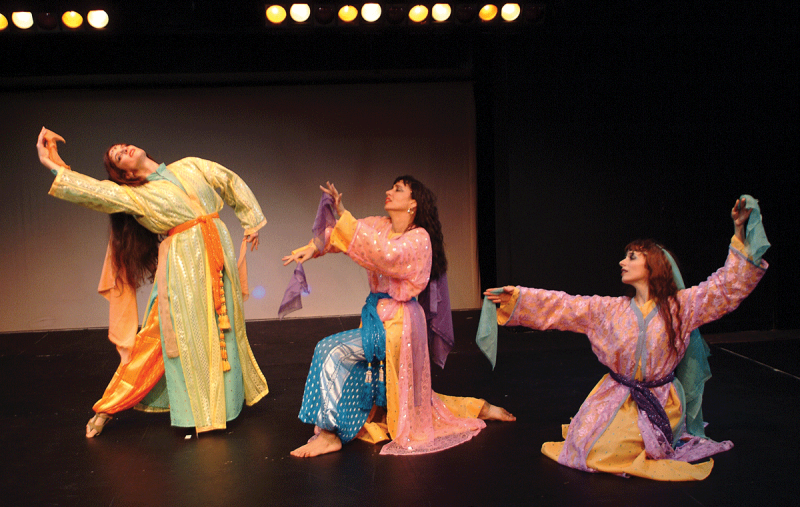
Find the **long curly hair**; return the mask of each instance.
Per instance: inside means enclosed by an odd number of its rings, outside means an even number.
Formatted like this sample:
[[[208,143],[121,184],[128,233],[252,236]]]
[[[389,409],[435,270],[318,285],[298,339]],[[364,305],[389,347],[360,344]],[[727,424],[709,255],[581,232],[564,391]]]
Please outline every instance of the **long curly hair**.
[[[124,281],[136,289],[147,281],[153,282],[155,275],[158,258],[158,249],[161,237],[142,226],[133,216],[125,213],[114,213],[109,215],[112,252],[112,260],[118,272],[124,272],[126,277]],[[119,169],[109,155],[110,149],[120,144],[114,144],[105,152],[103,161],[110,180],[121,185],[136,187],[147,183],[147,178],[128,179],[125,172]],[[153,159],[145,153],[148,158]]]
[[[656,303],[659,314],[663,320],[671,348],[677,353],[683,348],[680,336],[681,329],[680,304],[677,298],[678,289],[673,276],[672,267],[663,247],[651,239],[633,241],[625,247],[625,252],[633,251],[640,252],[645,255],[645,264],[648,271],[648,282],[649,296]],[[632,297],[635,293],[635,289],[628,287],[628,295]]]
[[[413,222],[417,226],[425,229],[431,238],[432,252],[431,280],[437,279],[442,275],[446,273],[448,265],[445,253],[443,235],[437,207],[435,194],[413,176],[406,175],[395,178],[393,184],[401,181],[411,189],[411,197],[417,202],[417,207]]]

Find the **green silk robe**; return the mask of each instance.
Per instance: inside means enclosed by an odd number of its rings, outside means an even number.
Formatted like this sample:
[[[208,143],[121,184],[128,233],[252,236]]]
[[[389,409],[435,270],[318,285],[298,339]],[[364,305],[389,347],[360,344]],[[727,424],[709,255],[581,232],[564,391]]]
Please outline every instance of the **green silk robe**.
[[[162,343],[173,426],[195,426],[198,432],[224,428],[226,421],[237,416],[241,407],[242,390],[247,405],[252,405],[268,393],[267,383],[254,357],[246,335],[242,292],[232,240],[224,222],[214,218],[224,253],[225,297],[232,329],[225,333],[226,341],[235,340],[237,354],[232,354],[231,371],[222,373],[220,352],[220,337],[211,290],[209,265],[201,227],[196,226],[166,238],[159,260],[159,269],[150,302],[158,301],[161,324]],[[239,176],[219,164],[198,158],[186,158],[159,168],[158,173],[163,176],[138,187],[129,187],[105,180],[101,181],[70,170],[60,169],[50,190],[50,195],[105,213],[123,212],[134,216],[139,223],[154,233],[165,235],[174,227],[221,210],[225,202],[232,207],[247,235],[258,231],[267,222],[252,192]],[[177,357],[170,357],[164,344],[164,316],[169,317],[177,344]],[[163,279],[165,287],[157,287]]]

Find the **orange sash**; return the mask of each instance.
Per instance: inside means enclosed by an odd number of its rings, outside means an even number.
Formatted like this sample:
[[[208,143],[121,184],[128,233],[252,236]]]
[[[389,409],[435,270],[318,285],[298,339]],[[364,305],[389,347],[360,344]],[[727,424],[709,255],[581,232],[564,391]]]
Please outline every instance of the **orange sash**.
[[[220,333],[220,343],[223,371],[230,371],[223,331],[231,328],[224,297],[224,283],[223,279],[224,263],[224,255],[218,229],[212,220],[219,219],[219,214],[216,212],[208,215],[202,216],[173,228],[169,231],[168,237],[187,230],[197,225],[201,226],[205,246],[207,251],[212,280],[212,291],[216,314],[218,315],[218,322]]]

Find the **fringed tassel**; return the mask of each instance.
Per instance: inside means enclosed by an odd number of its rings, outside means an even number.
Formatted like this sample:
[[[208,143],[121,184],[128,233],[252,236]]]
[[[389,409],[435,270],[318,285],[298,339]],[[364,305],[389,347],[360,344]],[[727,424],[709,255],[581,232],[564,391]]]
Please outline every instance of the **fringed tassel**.
[[[376,389],[377,391],[375,404],[381,407],[387,407],[386,393],[385,372],[384,363],[382,360],[379,365],[379,372],[377,385]]]
[[[231,368],[228,358],[227,350],[224,335],[222,331],[220,331],[220,339],[221,361],[222,371],[226,372],[231,370]]]
[[[373,370],[371,361],[369,362],[365,376],[365,384],[361,392],[360,403],[360,407],[365,410],[371,410],[374,402]]]
[[[219,296],[219,303],[220,301],[218,312],[219,317],[218,321],[220,330],[230,330],[231,326],[229,318],[227,314],[227,310],[225,298],[224,293],[224,282],[222,278],[222,273],[220,273],[219,284],[220,295]]]

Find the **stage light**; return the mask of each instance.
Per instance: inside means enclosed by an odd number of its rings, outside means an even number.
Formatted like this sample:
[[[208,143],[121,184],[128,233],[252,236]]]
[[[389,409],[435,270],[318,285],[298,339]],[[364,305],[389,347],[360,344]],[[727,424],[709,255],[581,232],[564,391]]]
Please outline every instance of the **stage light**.
[[[377,21],[380,17],[382,12],[380,4],[374,3],[367,3],[362,6],[361,13],[362,18],[366,21],[371,23]]]
[[[32,27],[34,22],[33,17],[31,12],[12,12],[12,23],[16,26],[21,29],[28,29]]]
[[[286,11],[284,7],[279,5],[270,5],[266,10],[266,16],[269,21],[274,24],[280,24],[286,19],[287,15]]]
[[[493,20],[497,15],[498,10],[496,6],[492,4],[486,4],[480,9],[479,14],[480,19],[487,22]]]
[[[69,28],[76,29],[82,25],[83,21],[83,17],[78,13],[74,11],[68,11],[64,12],[61,19],[65,26]]]
[[[102,29],[106,27],[109,22],[109,16],[105,11],[101,10],[93,10],[88,12],[87,17],[87,21],[89,25],[96,29]]]
[[[509,3],[502,6],[501,15],[502,19],[509,22],[514,21],[519,17],[521,10],[519,4],[515,3]]]
[[[42,13],[37,13],[36,18],[36,23],[41,29],[46,30],[53,30],[57,28],[59,24],[58,18],[55,14],[47,12]]]
[[[476,13],[476,9],[474,5],[470,4],[457,4],[455,18],[461,23],[466,24],[470,23],[475,19]]]
[[[451,7],[449,4],[442,3],[434,4],[431,10],[431,15],[434,20],[438,22],[442,22],[447,21],[450,17],[452,12]]]
[[[339,19],[345,23],[349,23],[355,20],[358,15],[358,9],[351,5],[344,5],[339,9],[338,14]]]
[[[306,22],[310,17],[310,6],[307,4],[293,4],[290,8],[290,16],[295,22],[302,23]]]
[[[5,30],[8,26],[8,19],[2,14],[0,14],[0,31]]]
[[[329,24],[335,19],[335,8],[331,5],[319,5],[315,7],[314,17],[317,23],[324,25]]]
[[[416,5],[409,10],[409,19],[416,23],[422,23],[427,19],[428,15],[428,9],[423,5]]]

